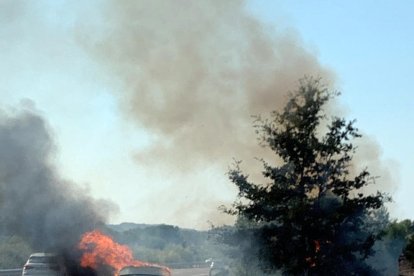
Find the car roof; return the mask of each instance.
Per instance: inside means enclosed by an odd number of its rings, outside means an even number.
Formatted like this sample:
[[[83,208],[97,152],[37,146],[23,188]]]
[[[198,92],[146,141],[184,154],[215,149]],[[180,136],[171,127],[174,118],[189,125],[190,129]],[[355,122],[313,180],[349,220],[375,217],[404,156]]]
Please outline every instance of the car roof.
[[[125,275],[152,275],[157,276],[169,275],[169,274],[163,267],[149,266],[143,266],[139,267],[135,266],[127,266],[120,270],[119,273],[120,276]]]
[[[31,257],[55,257],[58,255],[54,253],[36,252],[38,253],[34,253],[29,256]]]

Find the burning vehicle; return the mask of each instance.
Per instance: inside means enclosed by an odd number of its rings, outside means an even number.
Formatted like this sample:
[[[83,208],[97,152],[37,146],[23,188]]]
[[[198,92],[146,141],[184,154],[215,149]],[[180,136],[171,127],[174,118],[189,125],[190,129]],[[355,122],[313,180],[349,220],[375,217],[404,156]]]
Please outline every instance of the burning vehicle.
[[[83,235],[77,248],[83,253],[80,260],[80,266],[86,269],[88,268],[93,270],[96,275],[114,275],[118,276],[135,275],[171,276],[170,269],[167,267],[134,259],[132,252],[127,246],[119,244],[113,240],[110,236],[106,235],[98,230],[94,230]]]
[[[83,234],[75,247],[62,249],[56,253],[44,253],[40,252],[31,254],[24,266],[22,272],[21,276],[125,276],[130,275],[167,276],[171,276],[170,268],[164,266],[135,259],[130,248],[116,242],[109,236],[98,230],[93,230]]]
[[[61,254],[40,252],[31,254],[24,266],[22,272],[21,276],[121,276],[134,275],[163,276],[171,276],[170,269],[167,267],[134,259],[132,252],[129,247],[117,243],[109,236],[98,230],[94,230],[83,234],[75,248],[63,250]]]

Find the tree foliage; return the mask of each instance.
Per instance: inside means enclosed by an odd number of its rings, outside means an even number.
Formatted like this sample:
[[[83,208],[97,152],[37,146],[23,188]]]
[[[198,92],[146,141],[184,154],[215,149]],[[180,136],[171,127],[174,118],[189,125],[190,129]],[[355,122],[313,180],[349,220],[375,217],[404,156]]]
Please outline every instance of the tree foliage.
[[[267,183],[258,184],[251,182],[248,176],[240,168],[238,163],[229,173],[229,177],[239,190],[238,199],[227,212],[248,220],[255,225],[248,227],[254,235],[262,268],[282,271],[288,274],[301,275],[309,274],[328,275],[353,275],[368,274],[370,269],[364,262],[365,258],[370,255],[373,244],[378,237],[378,232],[367,224],[388,199],[383,193],[369,194],[364,193],[364,187],[375,183],[367,170],[356,173],[352,171],[352,159],[356,149],[352,140],[361,136],[353,122],[337,117],[328,118],[324,111],[327,102],[339,93],[332,92],[322,85],[319,80],[307,78],[302,80],[296,92],[292,94],[283,111],[273,112],[269,120],[258,118],[256,126],[262,145],[271,149],[281,161],[274,165],[262,159],[264,169],[262,173]],[[245,231],[247,227],[239,227],[239,231]],[[325,129],[322,123],[327,123]]]
[[[394,238],[394,240],[399,240],[401,245],[396,249],[399,249],[398,253],[401,255],[402,252],[406,260],[410,263],[413,268],[414,266],[414,222],[407,219],[405,220],[391,223],[387,230],[386,235]]]
[[[411,264],[414,268],[414,237],[412,233],[408,239],[407,244],[403,252],[403,253],[406,258]]]

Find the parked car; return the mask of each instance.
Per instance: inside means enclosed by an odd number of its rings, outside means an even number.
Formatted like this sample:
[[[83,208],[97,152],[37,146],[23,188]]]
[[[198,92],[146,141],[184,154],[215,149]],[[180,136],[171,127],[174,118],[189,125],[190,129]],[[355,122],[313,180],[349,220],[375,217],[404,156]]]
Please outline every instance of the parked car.
[[[62,259],[59,255],[51,253],[32,253],[29,258],[23,267],[22,276],[40,276],[38,275],[47,276],[67,276],[67,272],[66,268]]]
[[[118,274],[120,276],[167,276],[171,276],[171,275],[168,269],[164,267],[152,266],[144,266],[140,267],[134,266],[128,266],[121,269]]]

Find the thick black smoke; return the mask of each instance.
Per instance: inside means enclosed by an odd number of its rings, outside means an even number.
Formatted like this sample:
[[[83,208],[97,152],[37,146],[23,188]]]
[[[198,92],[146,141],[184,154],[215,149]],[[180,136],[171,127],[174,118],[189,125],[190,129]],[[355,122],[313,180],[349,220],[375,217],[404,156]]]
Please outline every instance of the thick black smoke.
[[[112,203],[93,199],[83,190],[72,183],[61,178],[53,163],[54,144],[48,126],[42,117],[30,110],[24,110],[17,113],[9,114],[5,112],[0,113],[0,220],[1,234],[8,235],[19,235],[29,242],[34,250],[39,251],[61,250],[65,251],[73,249],[80,238],[81,234],[98,226],[106,221],[109,213],[114,207]]]

